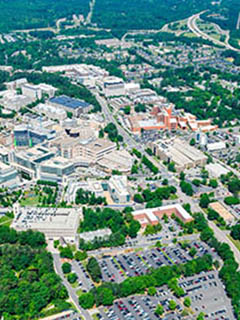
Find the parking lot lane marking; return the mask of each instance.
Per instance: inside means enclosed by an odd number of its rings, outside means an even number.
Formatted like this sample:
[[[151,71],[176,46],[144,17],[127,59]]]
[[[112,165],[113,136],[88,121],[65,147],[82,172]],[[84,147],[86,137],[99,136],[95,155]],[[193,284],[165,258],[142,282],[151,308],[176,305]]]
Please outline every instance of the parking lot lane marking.
[[[151,268],[150,267],[147,262],[141,255],[142,254],[137,253],[136,254],[141,260],[143,262],[147,268]]]
[[[169,261],[173,263],[171,264],[176,264],[174,262],[168,255],[164,250],[161,249],[163,248],[159,248],[160,250]]]
[[[123,269],[122,269],[120,265],[116,259],[117,258],[113,257],[114,262],[118,265],[119,270],[123,273],[124,277],[127,278],[127,276]]]

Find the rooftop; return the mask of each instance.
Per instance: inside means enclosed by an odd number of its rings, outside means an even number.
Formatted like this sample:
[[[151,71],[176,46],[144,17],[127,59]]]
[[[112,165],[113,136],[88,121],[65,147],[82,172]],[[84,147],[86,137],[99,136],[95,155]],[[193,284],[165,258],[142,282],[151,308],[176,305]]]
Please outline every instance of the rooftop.
[[[214,202],[209,204],[209,207],[217,212],[225,221],[229,221],[234,220],[234,218],[232,214],[219,202]]]
[[[53,157],[54,153],[45,148],[41,147],[32,147],[34,148],[30,148],[27,150],[23,150],[16,153],[16,156],[20,156],[25,159],[30,160],[28,161],[40,162],[41,159],[48,155]]]
[[[62,96],[51,98],[49,101],[56,104],[62,105],[68,108],[75,109],[81,108],[85,108],[89,106],[89,104],[84,101],[77,99],[73,98],[63,95]]]
[[[55,157],[45,161],[43,164],[43,166],[50,166],[61,169],[67,167],[72,164],[69,160],[70,159],[68,159],[58,156],[59,157]]]
[[[27,207],[23,208],[16,204],[14,208],[15,217],[12,226],[17,229],[31,229],[40,230],[43,232],[49,230],[54,230],[58,231],[60,229],[68,230],[77,229],[78,226],[79,216],[81,219],[82,215],[81,209],[71,208],[45,208]]]

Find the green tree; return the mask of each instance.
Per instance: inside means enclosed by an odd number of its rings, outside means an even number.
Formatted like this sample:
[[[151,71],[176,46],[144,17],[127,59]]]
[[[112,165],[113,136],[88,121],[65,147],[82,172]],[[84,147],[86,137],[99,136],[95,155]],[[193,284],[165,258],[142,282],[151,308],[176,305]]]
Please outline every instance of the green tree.
[[[170,310],[175,310],[177,306],[177,304],[174,300],[170,300],[169,302],[169,306]]]
[[[91,277],[94,282],[99,282],[102,276],[101,271],[101,269],[96,258],[92,257],[89,258],[91,259],[89,259],[86,267]]]
[[[231,235],[234,240],[240,240],[240,224],[237,224],[233,226],[231,230]]]
[[[189,143],[191,145],[189,146],[194,146],[196,144],[196,140],[193,138],[192,138]]]
[[[70,247],[64,247],[66,248],[61,248],[60,251],[60,257],[63,258],[73,259],[73,255],[72,251]]]
[[[168,185],[168,179],[165,178],[164,180],[163,178],[162,185]]]
[[[68,282],[72,284],[75,283],[78,278],[76,274],[77,273],[70,273],[67,278],[68,281],[70,281]]]
[[[201,193],[200,200],[199,204],[201,208],[207,208],[210,202],[210,198],[209,198],[208,194],[204,193],[202,195]]]
[[[148,290],[148,295],[153,296],[155,296],[157,292],[157,291],[155,287],[149,287]]]
[[[80,261],[85,260],[88,256],[86,252],[84,251],[77,251],[74,256],[74,258],[76,261]]]
[[[198,187],[201,185],[201,180],[197,179],[195,179],[192,181],[192,185],[193,184]]]
[[[59,240],[54,240],[54,248],[57,248],[59,246],[60,242]]]
[[[209,183],[209,187],[210,186],[213,188],[217,188],[218,186],[218,181],[215,179],[210,179]]]
[[[174,162],[170,162],[168,165],[168,170],[171,172],[176,172],[175,165],[175,163]]]
[[[67,117],[71,119],[72,119],[73,115],[73,113],[68,111],[67,112]]]
[[[191,301],[190,297],[186,297],[184,300],[184,306],[189,307],[191,306]]]
[[[97,289],[96,302],[97,306],[100,305],[105,305],[103,306],[112,305],[114,300],[114,296],[112,290],[110,288],[100,287],[98,288]]]
[[[225,204],[230,205],[236,205],[240,203],[238,202],[240,202],[238,198],[230,196],[226,197],[224,200]]]
[[[137,221],[133,219],[132,219],[129,225],[128,233],[131,238],[135,238],[137,236],[139,229],[140,231],[141,226],[139,222],[140,221]]]
[[[125,106],[124,111],[125,114],[128,115],[129,115],[131,111],[131,107],[129,106]]]
[[[192,257],[194,257],[195,256],[197,252],[196,248],[192,247],[189,251],[189,255]]]
[[[182,170],[180,173],[180,178],[179,176],[180,180],[183,180],[181,181],[185,180],[185,174]]]
[[[101,129],[99,131],[99,137],[100,139],[104,138],[104,131],[105,130]]]
[[[144,200],[141,194],[135,194],[134,197],[134,201],[137,203],[144,203]]]
[[[197,316],[197,320],[204,320],[205,318],[204,313],[202,312]]]
[[[229,180],[228,187],[229,191],[235,195],[235,197],[237,197],[240,190],[240,179],[236,178],[232,179],[230,182]]]
[[[65,262],[65,263],[62,264],[62,270],[64,274],[70,273],[72,269],[72,267],[70,263]]]
[[[160,304],[158,304],[155,310],[155,314],[159,316],[163,315],[164,313],[164,309],[162,305]]]
[[[182,192],[183,192],[189,196],[192,196],[193,194],[193,189],[191,184],[187,182],[183,181],[182,182],[181,180],[180,185]]]
[[[86,293],[85,293],[81,295],[80,295],[79,299],[79,303],[82,308],[87,309],[91,309],[94,305],[95,302],[94,295],[90,292]]]

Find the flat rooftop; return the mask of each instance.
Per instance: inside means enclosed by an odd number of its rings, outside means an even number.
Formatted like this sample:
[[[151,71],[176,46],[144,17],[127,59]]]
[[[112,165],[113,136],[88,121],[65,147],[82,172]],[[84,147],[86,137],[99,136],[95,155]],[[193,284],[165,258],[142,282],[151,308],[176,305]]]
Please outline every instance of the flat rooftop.
[[[48,166],[57,168],[61,169],[67,167],[73,163],[69,161],[69,159],[64,158],[60,156],[57,157],[55,157],[45,161],[43,164],[43,166]]]
[[[84,101],[77,99],[73,98],[63,95],[62,96],[51,98],[49,101],[52,103],[58,104],[68,108],[75,109],[81,108],[85,108],[89,106],[89,104]]]
[[[116,146],[114,145],[116,144],[106,139],[97,139],[93,141],[92,141],[89,143],[87,145],[88,148],[93,150],[97,153],[108,148]]]
[[[82,217],[82,213],[81,209],[69,208],[47,208],[25,207],[19,207],[15,212],[15,217],[11,227],[22,230],[31,229],[40,230],[44,232],[44,230],[49,230],[49,229],[57,231],[60,229],[68,230],[71,229],[76,229],[78,226],[79,217],[80,219]]]
[[[49,151],[49,150],[42,147],[32,147],[34,148],[30,148],[27,150],[21,151],[16,153],[16,156],[20,156],[31,161],[35,161],[44,156],[45,155],[53,153]]]
[[[234,216],[219,202],[213,202],[209,204],[209,207],[215,211],[226,221],[230,221],[234,220]]]

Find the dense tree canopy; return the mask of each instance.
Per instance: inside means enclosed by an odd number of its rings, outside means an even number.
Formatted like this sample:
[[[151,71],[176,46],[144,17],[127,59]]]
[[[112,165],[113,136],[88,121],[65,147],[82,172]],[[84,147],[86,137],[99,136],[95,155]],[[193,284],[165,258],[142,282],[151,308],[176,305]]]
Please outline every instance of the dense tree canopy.
[[[46,245],[43,235],[37,232],[29,231],[19,233],[10,228],[1,226],[0,229],[0,294],[0,316],[4,315],[8,319],[15,319],[19,317],[26,319],[40,318],[45,315],[42,310],[48,305],[54,305],[53,312],[62,311],[70,306],[64,301],[68,296],[66,289],[61,283],[61,279],[55,274],[51,254],[44,249]]]

